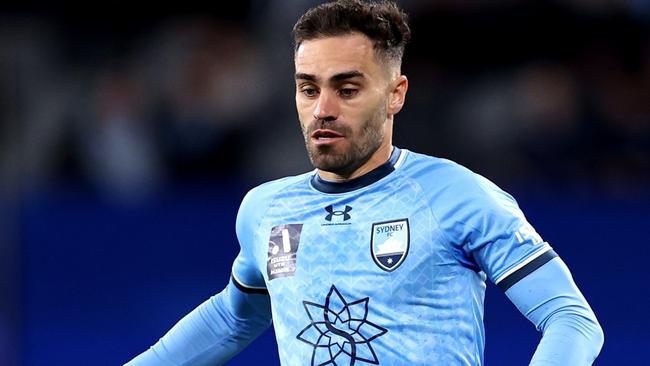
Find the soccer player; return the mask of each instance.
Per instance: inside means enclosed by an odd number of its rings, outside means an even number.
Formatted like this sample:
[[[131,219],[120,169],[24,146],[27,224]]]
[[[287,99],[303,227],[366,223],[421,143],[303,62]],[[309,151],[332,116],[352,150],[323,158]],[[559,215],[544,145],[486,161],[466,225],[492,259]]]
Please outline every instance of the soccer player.
[[[392,146],[393,119],[403,106],[409,82],[399,69],[410,31],[404,14],[393,2],[369,3],[353,0],[344,0],[317,6],[304,14],[294,27],[296,106],[313,172],[269,182],[251,190],[243,200],[237,217],[236,232],[241,246],[228,286],[182,319],[152,347],[127,364],[131,366],[215,365],[224,363],[274,322],[281,365],[482,365],[484,345],[483,304],[486,281],[494,282],[543,335],[530,365],[591,365],[602,347],[603,334],[594,313],[574,283],[565,263],[529,224],[513,198],[486,179],[453,162]]]

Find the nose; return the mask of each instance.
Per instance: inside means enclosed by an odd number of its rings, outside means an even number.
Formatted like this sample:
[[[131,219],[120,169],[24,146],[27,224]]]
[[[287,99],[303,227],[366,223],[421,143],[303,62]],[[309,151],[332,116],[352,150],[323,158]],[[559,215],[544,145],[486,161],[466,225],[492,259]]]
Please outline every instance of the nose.
[[[329,121],[336,120],[339,114],[339,108],[336,96],[329,93],[325,91],[321,91],[314,112],[314,118],[317,120]]]

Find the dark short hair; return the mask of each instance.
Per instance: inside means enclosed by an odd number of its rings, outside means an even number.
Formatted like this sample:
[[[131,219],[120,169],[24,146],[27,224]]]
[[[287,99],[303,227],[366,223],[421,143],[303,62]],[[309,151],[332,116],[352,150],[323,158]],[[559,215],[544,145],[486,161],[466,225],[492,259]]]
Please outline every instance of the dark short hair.
[[[386,0],[375,2],[370,2],[358,0],[338,0],[319,5],[310,9],[300,17],[293,29],[294,45],[295,52],[303,41],[348,34],[354,32],[359,32],[365,35],[372,41],[375,52],[379,59],[386,61],[393,61],[400,65],[403,55],[405,46],[410,38],[410,29],[408,25],[408,16],[394,3]]]

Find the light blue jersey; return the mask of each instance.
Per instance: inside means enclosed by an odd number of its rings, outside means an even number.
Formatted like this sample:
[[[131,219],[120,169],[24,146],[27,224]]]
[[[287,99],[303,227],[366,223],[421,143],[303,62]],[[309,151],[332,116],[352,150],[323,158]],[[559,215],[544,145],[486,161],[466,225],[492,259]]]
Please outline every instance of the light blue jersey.
[[[505,290],[556,256],[550,246],[544,242],[527,221],[513,198],[486,179],[453,162],[394,148],[390,161],[356,180],[341,183],[325,182],[314,172],[271,182],[253,189],[244,199],[237,220],[237,230],[241,251],[233,266],[233,282],[244,292],[269,293],[272,305],[272,316],[282,365],[432,365],[482,365],[484,344],[483,305],[487,278]]]
[[[484,178],[448,160],[434,158],[395,148],[388,162],[357,179],[341,183],[323,181],[315,172],[268,183],[252,190],[241,204],[236,229],[242,250],[234,262],[232,279],[226,287],[185,316],[151,347],[128,362],[126,366],[211,366],[224,364],[274,322],[282,366],[327,365],[415,365],[482,366],[484,345],[483,302],[487,278],[494,282],[543,335],[529,365],[534,366],[591,365],[603,345],[603,331],[589,305],[576,286],[566,265],[529,225],[513,198]]]

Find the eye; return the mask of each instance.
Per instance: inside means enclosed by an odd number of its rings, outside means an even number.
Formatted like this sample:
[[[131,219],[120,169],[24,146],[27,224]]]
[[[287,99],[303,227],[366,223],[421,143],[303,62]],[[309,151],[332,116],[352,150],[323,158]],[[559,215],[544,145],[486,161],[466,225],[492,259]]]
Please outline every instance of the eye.
[[[358,93],[358,89],[352,88],[343,88],[339,90],[339,95],[344,98],[351,98],[357,95]]]
[[[316,88],[310,87],[305,87],[300,89],[300,93],[309,98],[312,98],[317,96],[318,92]]]

